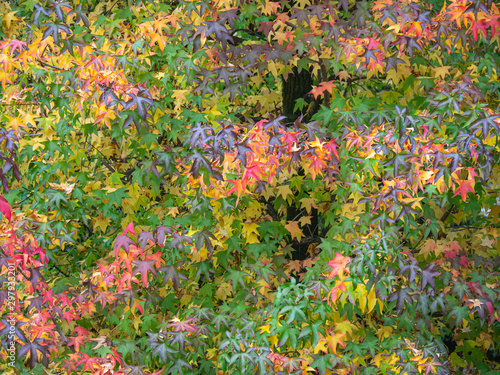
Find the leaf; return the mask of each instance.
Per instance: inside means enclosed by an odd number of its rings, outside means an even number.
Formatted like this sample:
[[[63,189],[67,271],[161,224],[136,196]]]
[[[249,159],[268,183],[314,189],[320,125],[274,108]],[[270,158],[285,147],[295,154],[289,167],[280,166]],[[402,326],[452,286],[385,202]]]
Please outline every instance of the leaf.
[[[177,318],[175,318],[170,320],[171,323],[168,324],[167,327],[172,327],[175,333],[176,332],[195,332],[198,330],[196,326],[194,324],[190,324],[194,321],[194,318],[190,318],[183,321]]]
[[[12,328],[10,327],[13,327],[13,331],[17,338],[23,342],[21,343],[29,343],[29,340],[27,339],[25,334],[21,327],[27,324],[26,322],[16,321],[14,325],[11,324],[7,319],[3,318],[1,321],[5,326],[0,332],[0,336],[11,334],[10,332],[12,332]],[[32,347],[27,347],[29,348],[25,350],[27,350]]]
[[[374,309],[377,302],[377,299],[375,291],[375,287],[372,287],[370,291],[367,296],[367,313],[370,313]]]
[[[104,233],[105,233],[107,228],[111,222],[111,219],[107,217],[104,217],[103,213],[99,213],[98,217],[96,218],[95,219],[93,225],[94,230],[98,229],[98,228]]]
[[[433,270],[435,263],[431,263],[426,266],[426,267],[422,269],[422,289],[423,291],[425,287],[428,283],[434,291],[435,289],[435,282],[434,277],[440,274],[440,272],[436,270]]]
[[[20,357],[28,353],[29,353],[29,366],[32,370],[39,362],[46,362],[46,358],[49,354],[48,349],[44,346],[40,344],[44,339],[38,338],[33,341],[34,342],[29,342],[20,348],[18,352],[18,357]],[[39,357],[38,352],[41,352]]]
[[[280,195],[286,200],[288,196],[293,196],[293,193],[288,185],[284,185],[276,187],[277,195],[277,196],[281,196]]]
[[[401,273],[404,273],[408,271],[409,275],[409,281],[413,281],[415,280],[417,275],[420,271],[421,270],[416,259],[411,259],[411,262],[401,268]]]
[[[162,363],[166,365],[168,361],[172,357],[170,353],[174,352],[174,349],[173,349],[165,342],[161,343],[157,343],[153,345],[152,356],[155,357],[159,356]]]
[[[398,312],[398,313],[404,308],[404,304],[406,300],[409,304],[413,303],[413,297],[409,294],[410,290],[409,288],[400,288],[395,292],[393,293],[389,296],[388,301],[392,301],[396,300],[396,308]]]
[[[300,201],[301,205],[301,209],[304,208],[305,208],[308,214],[311,214],[312,210],[312,208],[317,208],[316,203],[316,199],[312,198],[302,198]]]
[[[339,253],[335,253],[335,257],[331,259],[328,263],[328,266],[332,267],[328,275],[329,280],[330,279],[338,275],[343,275],[344,270],[346,270],[346,266],[351,260],[351,258],[342,256],[343,255]]]
[[[453,366],[457,366],[465,368],[467,367],[467,362],[463,359],[455,352],[454,352],[450,354],[450,361]]]
[[[469,308],[466,306],[456,306],[448,313],[448,317],[456,316],[455,323],[456,327],[458,327],[462,326],[463,321],[465,318],[469,313]]]
[[[135,105],[137,109],[139,116],[144,119],[146,118],[148,109],[150,106],[154,106],[154,103],[151,97],[151,94],[146,90],[142,90],[136,95],[132,93],[128,93],[126,94],[132,98],[123,104],[125,110],[129,109]]]
[[[299,227],[299,222],[297,221],[288,221],[285,227],[290,233],[292,239],[298,239],[296,240],[300,242],[301,238],[305,237],[303,232]]]
[[[232,294],[231,289],[232,289],[231,286],[227,283],[222,283],[217,289],[215,296],[220,300],[224,301]]]
[[[405,62],[404,60],[400,59],[395,55],[394,55],[386,57],[382,60],[386,65],[385,69],[385,73],[386,73],[390,70],[391,66],[397,73],[397,64],[404,64]]]
[[[474,193],[474,180],[457,180],[459,187],[455,190],[455,194],[452,196],[454,197],[459,194],[464,202],[467,202],[467,192],[469,191],[473,193]]]
[[[28,280],[30,281],[34,290],[36,290],[37,284],[40,277],[43,279],[43,277],[39,270],[43,267],[39,267],[35,268],[33,266],[30,271],[30,276]]]
[[[41,26],[46,27],[47,27],[44,32],[42,39],[43,40],[49,37],[50,36],[52,36],[56,44],[60,43],[59,42],[59,35],[61,31],[62,31],[68,35],[71,34],[70,30],[67,25],[61,24],[50,23],[46,23]]]
[[[137,266],[134,270],[132,274],[132,276],[137,275],[135,274],[140,273],[143,284],[146,288],[148,285],[148,272],[149,272],[154,276],[156,276],[156,271],[153,266],[155,263],[155,261],[140,261],[139,260],[131,262]]]
[[[128,253],[130,245],[132,245],[136,243],[130,238],[125,235],[118,235],[113,245],[114,251],[115,256],[118,257],[118,254],[121,248],[122,248]]]
[[[310,93],[313,94],[316,100],[318,96],[323,95],[324,95],[325,90],[326,91],[331,94],[336,86],[334,82],[335,81],[328,81],[324,82],[321,82],[318,86],[314,86]]]
[[[7,200],[5,199],[3,195],[0,195],[0,211],[5,218],[10,222],[12,217],[12,212],[11,207]]]
[[[187,279],[187,277],[178,272],[176,268],[174,266],[168,265],[167,266],[163,266],[159,268],[158,267],[158,271],[165,272],[163,279],[163,285],[167,285],[166,284],[168,280],[172,280],[172,284],[175,290],[178,290],[180,286],[180,279],[188,280]]]

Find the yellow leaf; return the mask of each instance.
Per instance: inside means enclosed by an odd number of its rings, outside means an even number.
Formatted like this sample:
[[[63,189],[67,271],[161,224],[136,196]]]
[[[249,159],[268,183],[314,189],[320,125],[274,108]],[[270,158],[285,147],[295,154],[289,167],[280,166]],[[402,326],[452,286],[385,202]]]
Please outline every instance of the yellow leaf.
[[[305,208],[308,214],[311,214],[312,210],[312,208],[317,208],[316,204],[315,203],[316,199],[312,198],[302,198],[300,201],[301,205],[301,209],[304,208]]]
[[[98,228],[100,228],[103,233],[105,232],[110,222],[110,218],[105,218],[102,212],[100,213],[99,213],[98,217],[93,220],[93,229],[95,230]]]
[[[168,207],[168,215],[173,217],[175,218],[179,213],[179,208],[177,207]]]
[[[284,68],[284,65],[280,63],[271,61],[272,62],[269,62],[267,67],[269,71],[272,75],[276,77],[280,76],[282,72],[281,69]]]
[[[347,81],[347,80],[350,76],[349,72],[344,70],[341,70],[337,75],[340,81]]]
[[[180,299],[181,305],[181,306],[185,306],[191,301],[192,297],[191,295],[185,295]]]
[[[368,311],[366,312],[371,312],[374,308],[376,304],[377,300],[375,291],[375,287],[372,287],[369,293],[368,294],[367,299],[368,305],[367,303]]]
[[[215,120],[218,116],[222,115],[222,111],[221,113],[217,108],[217,106],[213,106],[212,108],[206,110],[202,112],[205,113],[209,116],[206,117],[211,121]]]
[[[306,225],[311,224],[311,220],[312,216],[303,216],[298,220],[299,222],[301,227],[302,227]]]
[[[311,5],[311,1],[309,0],[299,0],[295,3],[297,4],[296,6],[300,9],[305,9],[306,7]]]
[[[318,354],[319,351],[322,351],[324,353],[328,353],[327,341],[323,339],[321,341],[320,339],[318,343],[314,348],[313,353],[316,354]]]
[[[360,204],[347,203],[342,205],[342,215],[351,220],[359,221],[358,220],[360,219],[357,216],[363,212],[365,208],[364,205]]]
[[[4,13],[2,16],[2,22],[5,24],[6,28],[6,29],[10,29],[12,22],[18,21],[17,20],[17,16],[16,18],[15,13],[18,11],[14,11],[12,12]]]
[[[141,332],[140,331],[139,325],[142,323],[141,317],[139,316],[135,316],[133,320],[132,319],[133,325],[137,333]]]
[[[285,200],[286,200],[289,195],[293,196],[293,193],[288,185],[284,185],[282,186],[276,187],[277,192],[277,196],[281,195]]]
[[[242,233],[244,237],[245,237],[248,244],[257,243],[259,243],[258,234],[259,234],[258,229],[258,224],[254,222],[246,222],[242,224]]]
[[[36,123],[33,114],[29,112],[25,112],[20,110],[19,112],[22,117],[24,123],[27,124],[36,125]]]
[[[232,293],[232,288],[227,282],[223,282],[218,288],[215,294],[216,297],[220,300],[221,300],[225,301],[229,295],[230,296]]]
[[[270,327],[271,327],[268,323],[268,325],[261,326],[259,329],[261,334],[265,332],[270,334]]]
[[[203,247],[199,250],[199,254],[200,260],[198,261],[204,261],[208,259],[208,250],[205,246],[201,246]]]
[[[372,363],[376,365],[375,366],[379,368],[381,363],[384,362],[385,362],[387,354],[381,353],[377,353],[373,358]]]
[[[415,209],[417,208],[421,209],[420,201],[424,199],[424,197],[414,197],[410,198],[402,198],[401,201],[402,201],[406,204],[410,204],[411,202],[411,208]]]
[[[379,329],[378,328],[377,334],[380,340],[382,340],[391,336],[393,331],[393,328],[388,326],[384,326]]]
[[[449,73],[449,68],[450,70],[451,66],[438,66],[433,69],[434,71],[434,77],[441,77],[443,80]]]
[[[358,284],[358,285],[354,292],[354,295],[358,303],[358,305],[363,315],[364,313],[365,315],[366,311],[367,297],[366,299],[367,294],[365,286],[361,284]]]
[[[345,320],[341,322],[335,324],[335,331],[340,332],[344,334],[349,333],[352,337],[352,331],[355,329],[357,329],[357,327],[349,321],[347,320]]]
[[[492,223],[496,225],[497,225],[499,220],[500,214],[500,206],[498,205],[494,205],[488,215],[492,220]]]
[[[276,335],[274,335],[269,337],[269,340],[273,347],[276,347],[279,341]]]
[[[356,191],[356,192],[350,195],[349,198],[350,200],[351,198],[353,199],[353,203],[354,205],[358,205],[360,199],[364,198],[362,194],[358,191]]]
[[[216,356],[218,349],[216,348],[211,348],[206,350],[207,354],[207,357],[210,358],[214,358]]]
[[[98,190],[100,189],[102,185],[101,181],[91,181],[93,182],[88,182],[86,186],[83,189],[85,193],[88,193],[94,190]]]
[[[6,116],[10,121],[7,123],[7,127],[13,129],[14,132],[17,136],[19,132],[19,127],[26,127],[26,126],[21,119],[21,118],[16,117],[12,117]]]
[[[189,94],[189,90],[173,90],[172,97],[172,99],[175,99],[175,110],[176,110],[180,109],[181,105],[187,100],[185,96],[188,92]]]
[[[248,219],[254,219],[261,216],[262,212],[262,208],[260,203],[256,200],[249,202],[249,203],[245,211],[245,217]]]
[[[274,12],[275,14],[280,6],[279,2],[274,2],[268,1],[266,0],[264,4],[259,5],[258,8],[264,15],[270,15]]]
[[[104,190],[108,193],[111,193],[119,189],[114,187],[108,186],[106,186],[102,189]]]

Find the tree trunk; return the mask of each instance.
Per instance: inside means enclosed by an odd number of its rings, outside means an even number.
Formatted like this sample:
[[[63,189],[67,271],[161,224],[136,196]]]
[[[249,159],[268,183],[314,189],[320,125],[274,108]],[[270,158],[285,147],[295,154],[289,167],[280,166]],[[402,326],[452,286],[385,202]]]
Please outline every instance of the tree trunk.
[[[302,69],[299,74],[297,67],[294,67],[292,72],[288,75],[287,80],[283,79],[283,88],[282,92],[283,102],[283,113],[286,117],[286,122],[293,122],[300,116],[301,112],[299,111],[294,111],[295,104],[297,99],[302,98],[312,89],[312,84],[313,82],[311,73],[308,70]]]

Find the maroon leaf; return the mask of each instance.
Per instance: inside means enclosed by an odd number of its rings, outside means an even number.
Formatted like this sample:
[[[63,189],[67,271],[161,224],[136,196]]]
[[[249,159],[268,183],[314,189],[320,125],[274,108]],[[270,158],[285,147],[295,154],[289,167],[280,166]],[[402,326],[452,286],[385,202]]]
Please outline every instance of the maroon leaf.
[[[130,238],[126,236],[122,235],[118,235],[113,246],[115,256],[118,257],[119,252],[122,246],[126,253],[128,253],[130,245],[135,244],[133,240]]]
[[[25,345],[19,350],[18,354],[18,358],[30,352],[30,359],[29,364],[30,368],[34,368],[39,362],[44,361],[49,354],[48,349],[44,346],[39,344],[44,340],[39,338],[32,342]],[[40,352],[44,357],[39,359],[38,352]]]
[[[132,275],[136,275],[137,273],[141,273],[141,279],[144,285],[147,287],[148,281],[148,272],[151,272],[155,277],[156,275],[156,271],[153,266],[155,262],[156,261],[133,261],[132,263],[136,265],[137,266],[134,270]]]
[[[427,284],[429,284],[434,290],[435,288],[435,282],[434,277],[438,275],[441,271],[433,270],[433,267],[436,265],[433,263],[428,265],[423,269],[422,270],[422,290],[424,289]]]
[[[163,285],[165,285],[170,278],[175,289],[176,290],[178,290],[180,285],[180,280],[181,278],[187,281],[187,277],[178,272],[176,268],[174,266],[168,265],[170,266],[163,266],[158,269],[160,271],[165,272],[165,274],[163,278]]]

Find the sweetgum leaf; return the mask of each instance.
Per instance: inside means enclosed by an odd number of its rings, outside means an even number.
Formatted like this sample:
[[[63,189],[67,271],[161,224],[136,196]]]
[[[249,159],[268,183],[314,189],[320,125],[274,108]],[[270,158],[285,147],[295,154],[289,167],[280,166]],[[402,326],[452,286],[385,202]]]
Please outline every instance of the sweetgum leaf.
[[[40,344],[43,340],[42,338],[36,338],[33,342],[29,342],[20,348],[18,352],[18,358],[25,355],[25,354],[30,353],[29,366],[32,369],[39,363],[43,361],[44,363],[47,362],[47,357],[49,353],[48,349],[44,346]]]

